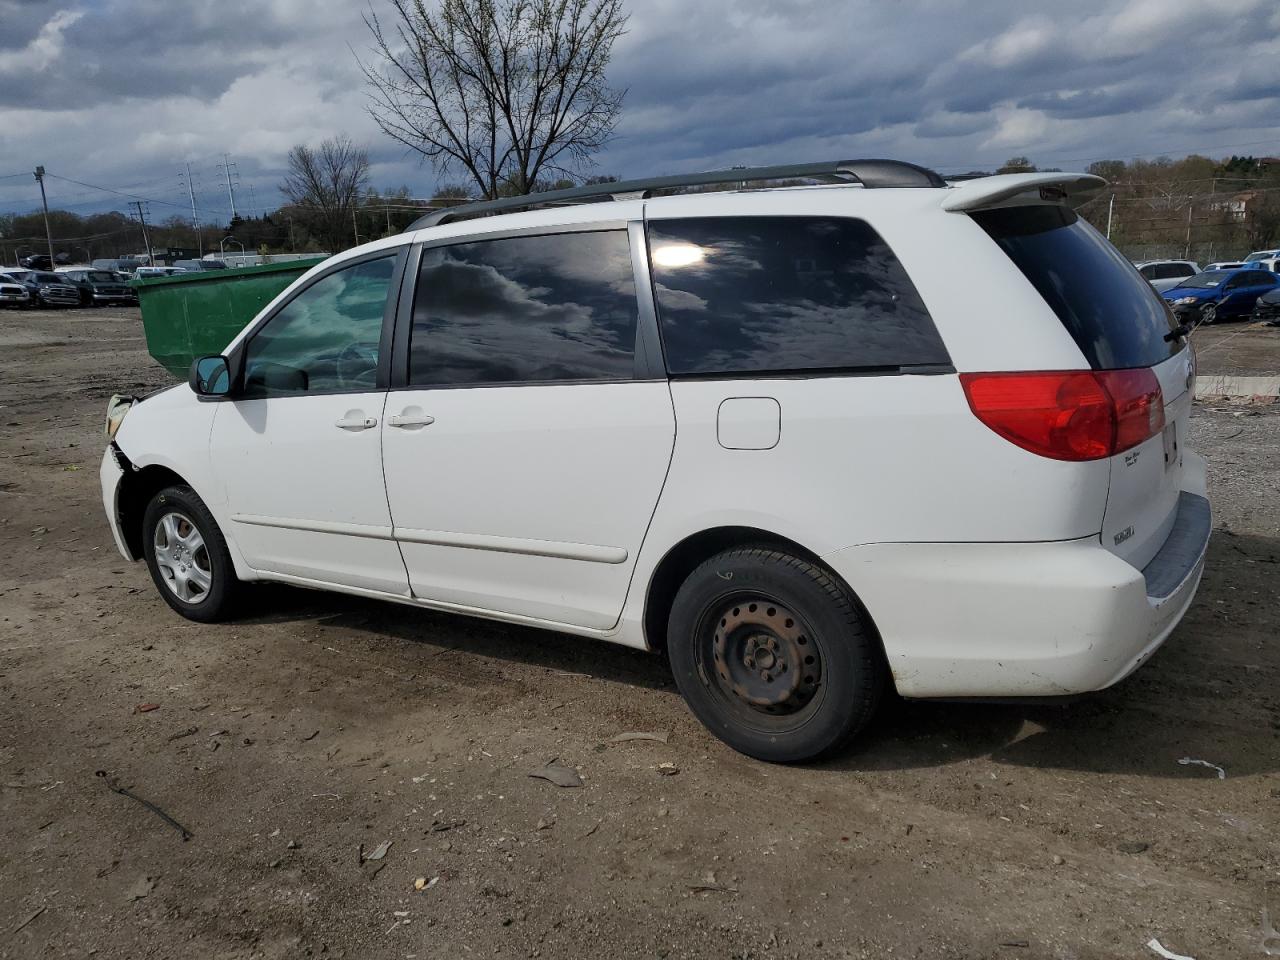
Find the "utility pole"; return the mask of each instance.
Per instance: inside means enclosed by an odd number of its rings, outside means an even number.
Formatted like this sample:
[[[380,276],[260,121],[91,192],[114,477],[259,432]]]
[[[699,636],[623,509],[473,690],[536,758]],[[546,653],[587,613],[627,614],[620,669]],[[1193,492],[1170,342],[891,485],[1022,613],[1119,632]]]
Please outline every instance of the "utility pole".
[[[237,216],[234,193],[232,188],[231,175],[231,168],[232,164],[229,160],[228,154],[224,152],[224,163],[220,165],[224,171],[230,204],[231,210],[231,219],[234,220]]]
[[[1189,259],[1192,228],[1192,222],[1193,200],[1188,197],[1188,212],[1184,253],[1184,259]]]
[[[34,174],[35,178],[40,185],[42,200],[43,211],[48,247],[48,252],[50,263],[49,269],[54,270],[54,254],[52,241],[51,230],[49,222],[47,200],[44,183],[45,169],[40,165],[35,168]]]
[[[197,235],[198,246],[200,257],[203,258],[203,249],[201,225],[198,216],[194,194],[193,183],[190,167],[190,162],[185,162],[187,184],[191,206],[193,224],[194,224]]]
[[[144,214],[142,201],[132,201],[132,205],[136,206],[141,225],[149,263],[152,267],[155,263]]]
[[[390,208],[388,205],[385,209],[386,217],[387,232],[386,236],[390,236],[392,231],[391,222]]]
[[[358,227],[356,213],[356,203],[353,199],[352,208],[353,230],[355,245],[359,245],[359,240]]]
[[[1112,225],[1114,206],[1115,196],[1113,192],[1110,198],[1108,209],[1107,225],[1106,230],[1106,239],[1111,240]]]

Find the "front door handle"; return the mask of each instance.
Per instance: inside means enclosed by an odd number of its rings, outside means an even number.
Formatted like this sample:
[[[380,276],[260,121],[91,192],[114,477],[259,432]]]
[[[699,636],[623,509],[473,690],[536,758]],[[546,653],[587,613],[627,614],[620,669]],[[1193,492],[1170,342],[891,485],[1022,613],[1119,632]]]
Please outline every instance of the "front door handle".
[[[373,428],[377,425],[377,418],[367,417],[361,411],[353,410],[347,412],[345,416],[336,420],[335,427],[350,431],[360,431]]]
[[[387,419],[387,425],[391,427],[404,428],[412,428],[426,426],[434,423],[434,417],[418,412],[407,410],[400,415],[393,415]]]

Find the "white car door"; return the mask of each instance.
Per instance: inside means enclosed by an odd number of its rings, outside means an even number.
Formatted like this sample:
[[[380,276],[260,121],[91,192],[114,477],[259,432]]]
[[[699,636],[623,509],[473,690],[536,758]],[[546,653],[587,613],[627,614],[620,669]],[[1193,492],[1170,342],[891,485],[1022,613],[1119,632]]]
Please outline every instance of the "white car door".
[[[396,341],[404,381],[389,394],[383,438],[385,475],[395,529],[415,597],[448,606],[577,627],[605,629],[615,625],[670,462],[675,428],[670,390],[661,369],[649,298],[646,317],[638,307],[636,275],[626,228],[505,237],[430,247],[423,252],[409,324],[403,308]]]
[[[258,571],[311,581],[407,595],[407,578],[395,540],[382,475],[380,430],[390,358],[382,358],[383,327],[394,315],[405,252],[394,250],[333,269],[305,287],[236,348],[244,352],[240,387],[216,411],[210,441],[212,462],[224,489],[234,539],[248,564]]]

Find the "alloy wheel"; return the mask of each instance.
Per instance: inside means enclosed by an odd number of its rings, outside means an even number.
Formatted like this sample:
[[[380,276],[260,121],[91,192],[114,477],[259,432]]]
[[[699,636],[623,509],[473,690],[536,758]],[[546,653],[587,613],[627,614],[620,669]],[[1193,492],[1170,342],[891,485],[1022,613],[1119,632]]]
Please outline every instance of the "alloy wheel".
[[[156,565],[166,586],[180,601],[193,604],[203,601],[212,587],[213,577],[210,558],[204,539],[196,525],[184,513],[168,512],[161,517],[155,527],[153,541]]]

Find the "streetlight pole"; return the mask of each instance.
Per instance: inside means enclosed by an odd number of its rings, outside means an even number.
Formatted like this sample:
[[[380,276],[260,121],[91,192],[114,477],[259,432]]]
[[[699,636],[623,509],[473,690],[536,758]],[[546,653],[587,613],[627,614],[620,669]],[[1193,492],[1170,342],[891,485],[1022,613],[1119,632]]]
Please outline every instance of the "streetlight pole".
[[[49,222],[47,200],[44,183],[45,170],[42,165],[38,165],[33,173],[40,186],[42,201],[44,220],[46,231],[50,264],[49,269],[54,270],[54,256],[50,225]]]
[[[155,266],[153,254],[141,201],[132,201],[132,203],[137,209],[147,251],[148,260],[151,266]]]
[[[186,162],[187,184],[191,206],[193,223],[197,234],[198,248],[200,257],[203,258],[203,250],[202,233],[195,200],[194,193],[193,184],[189,162]]]

